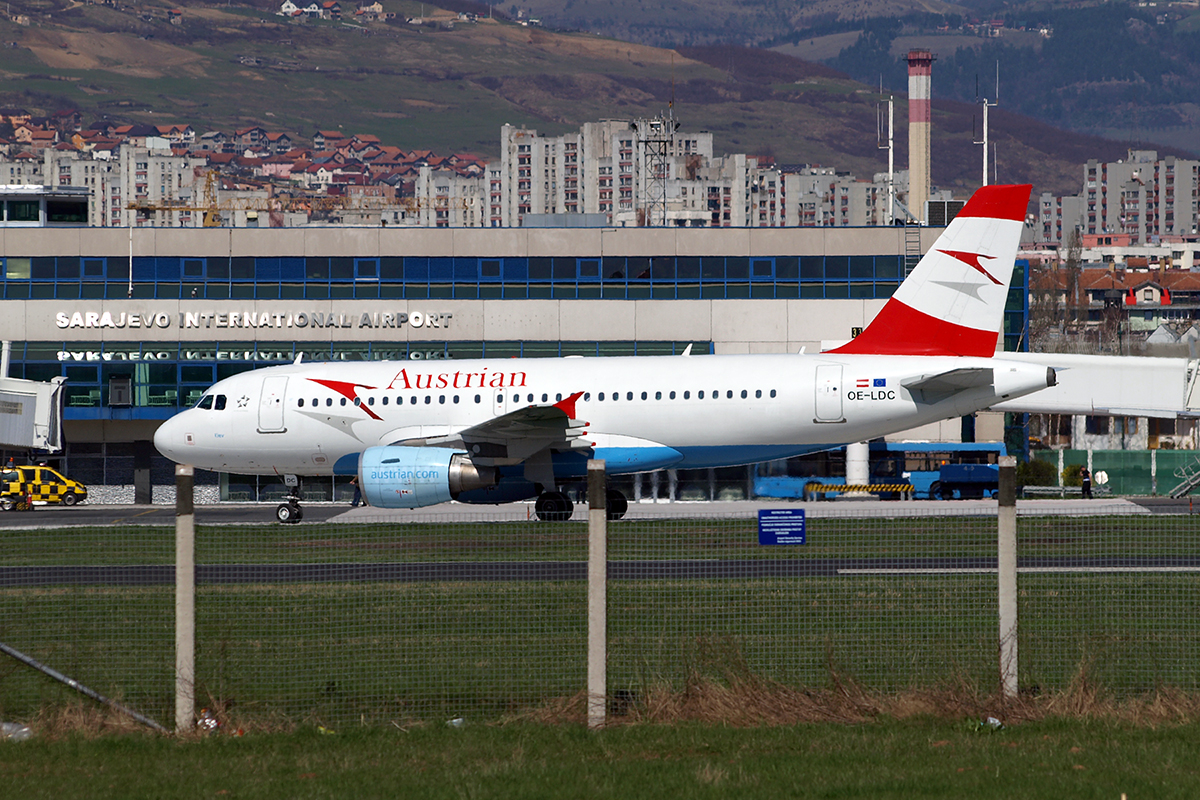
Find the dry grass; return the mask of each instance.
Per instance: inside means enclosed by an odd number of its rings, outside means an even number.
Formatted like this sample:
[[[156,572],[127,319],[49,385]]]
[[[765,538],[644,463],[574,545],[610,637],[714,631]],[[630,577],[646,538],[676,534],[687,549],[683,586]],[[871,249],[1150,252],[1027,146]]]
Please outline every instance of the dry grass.
[[[1151,729],[1200,721],[1200,693],[1166,687],[1135,697],[1115,697],[1092,679],[1084,664],[1066,690],[1007,698],[964,681],[953,681],[942,686],[887,693],[872,691],[843,676],[831,674],[829,687],[820,689],[796,688],[736,670],[718,676],[695,674],[680,688],[658,683],[638,693],[622,692],[609,698],[608,725],[699,723],[733,727],[783,726],[815,723],[860,724],[880,720],[927,718],[951,721],[998,719],[1008,726],[1037,720],[1104,721]],[[44,708],[30,725],[41,737],[53,739],[71,736],[93,737],[155,733],[131,718],[106,707],[80,700],[71,704]],[[203,712],[217,723],[216,731],[227,734],[292,732],[302,727],[317,727],[317,721],[244,715],[215,703]],[[587,721],[587,693],[581,691],[508,716],[500,724],[528,722],[547,725],[585,725]],[[424,720],[393,721],[401,729],[424,726]],[[199,725],[192,734],[197,738],[214,732]]]
[[[718,677],[695,675],[680,688],[657,684],[634,696],[624,694],[609,699],[609,725],[646,723],[665,724],[692,722],[736,727],[779,726],[812,723],[858,724],[884,719],[931,718],[952,721],[997,718],[1007,725],[1051,720],[1116,722],[1146,728],[1200,722],[1200,694],[1166,686],[1136,697],[1114,697],[1090,678],[1086,666],[1080,668],[1068,689],[1057,692],[1021,695],[1013,700],[962,681],[892,693],[873,692],[844,677],[832,675],[828,689],[801,689],[743,674],[725,675]],[[529,721],[547,724],[586,724],[586,691],[510,717],[508,721]]]

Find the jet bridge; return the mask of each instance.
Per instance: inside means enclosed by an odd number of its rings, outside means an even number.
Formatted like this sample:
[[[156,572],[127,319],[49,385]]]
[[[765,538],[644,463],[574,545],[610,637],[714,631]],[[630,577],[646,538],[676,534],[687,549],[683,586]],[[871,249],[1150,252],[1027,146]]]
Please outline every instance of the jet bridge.
[[[8,377],[11,343],[5,340],[0,356],[0,446],[7,448],[58,451],[62,449],[62,414],[65,378],[57,376],[47,383]]]
[[[1042,353],[997,353],[997,359],[1034,363],[1055,368],[1058,385],[1015,399],[997,404],[991,409],[1001,411],[1052,414],[1072,414],[1170,418],[1200,417],[1200,359]]]

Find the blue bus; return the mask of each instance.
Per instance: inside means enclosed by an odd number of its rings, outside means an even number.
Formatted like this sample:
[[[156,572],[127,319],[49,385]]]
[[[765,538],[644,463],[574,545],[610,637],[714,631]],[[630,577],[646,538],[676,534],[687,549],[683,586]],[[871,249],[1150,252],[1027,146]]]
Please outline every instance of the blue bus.
[[[920,499],[949,499],[992,496],[995,490],[994,478],[999,458],[1008,454],[1003,442],[968,443],[962,442],[889,442],[878,440],[869,443],[869,475],[871,485],[911,485],[913,496]],[[810,497],[816,485],[829,486],[845,485],[845,446],[825,452],[759,464],[755,472],[754,491],[757,497],[800,499]],[[879,492],[886,499],[900,496],[900,492]],[[943,467],[954,477],[943,479]],[[970,469],[974,464],[992,468]],[[836,496],[836,491],[824,493],[829,497]]]

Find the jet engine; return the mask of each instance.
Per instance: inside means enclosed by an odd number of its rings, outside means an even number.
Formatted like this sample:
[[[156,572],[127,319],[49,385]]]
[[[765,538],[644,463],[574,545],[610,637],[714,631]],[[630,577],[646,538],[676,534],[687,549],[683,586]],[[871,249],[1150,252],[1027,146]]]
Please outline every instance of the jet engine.
[[[380,446],[368,448],[360,458],[358,476],[364,497],[370,505],[380,508],[416,508],[445,502],[458,497],[461,492],[484,488],[495,485],[499,479],[496,468],[475,465],[466,453],[434,447]]]

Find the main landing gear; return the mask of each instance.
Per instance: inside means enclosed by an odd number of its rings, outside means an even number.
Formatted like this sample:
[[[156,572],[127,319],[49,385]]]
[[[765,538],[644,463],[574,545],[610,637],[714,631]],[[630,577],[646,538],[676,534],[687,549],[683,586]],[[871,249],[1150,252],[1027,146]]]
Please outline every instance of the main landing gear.
[[[557,491],[540,493],[535,502],[534,511],[538,519],[544,521],[565,521],[571,518],[573,511],[573,504],[566,494]],[[621,519],[627,511],[628,503],[623,493],[614,489],[608,489],[606,493],[606,515],[609,520]]]
[[[290,489],[285,501],[276,508],[276,517],[279,522],[285,524],[297,524],[303,519],[303,510],[300,505],[301,493],[298,478],[293,475],[285,475],[285,485]]]
[[[540,521],[564,521],[569,520],[573,512],[573,504],[565,493],[554,491],[552,492],[544,492],[537,497],[534,508],[535,514]]]

